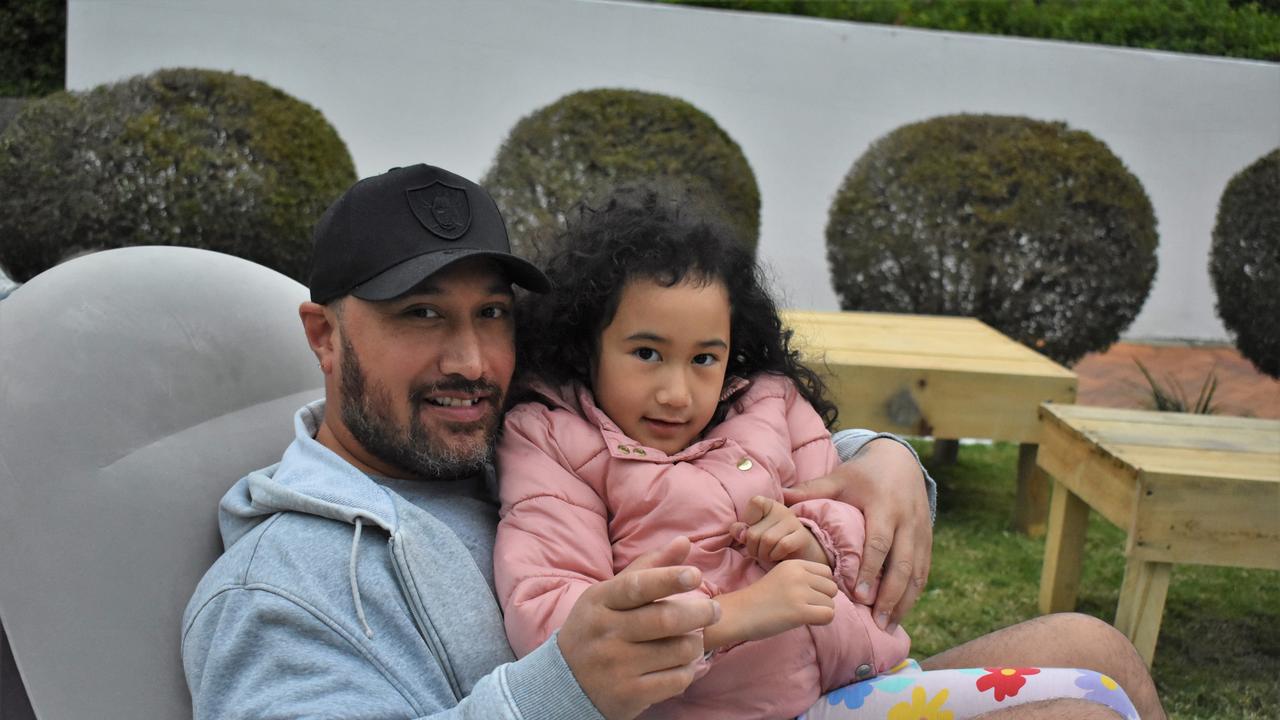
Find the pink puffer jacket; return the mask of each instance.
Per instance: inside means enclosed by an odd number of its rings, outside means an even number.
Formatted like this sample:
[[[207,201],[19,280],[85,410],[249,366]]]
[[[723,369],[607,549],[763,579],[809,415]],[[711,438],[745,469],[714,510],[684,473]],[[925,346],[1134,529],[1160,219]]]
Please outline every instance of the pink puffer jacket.
[[[639,556],[682,534],[694,544],[688,562],[703,570],[702,594],[711,597],[748,586],[767,571],[735,545],[728,531],[756,494],[782,501],[781,488],[827,474],[838,460],[823,422],[787,378],[765,374],[754,378],[722,423],[710,429],[702,439],[674,456],[634,443],[596,405],[590,391],[582,387],[540,388],[546,401],[521,404],[507,413],[498,453],[502,509],[495,550],[495,581],[509,639],[517,656],[525,656],[561,626],[577,598],[589,585],[612,577]],[[901,627],[890,636],[873,625],[868,607],[850,602],[864,544],[864,520],[859,510],[839,502],[822,500],[797,503],[791,509],[811,528],[830,558],[841,593],[837,594],[835,620],[829,625],[796,628],[767,639],[741,644],[714,654],[700,676],[683,695],[649,709],[647,717],[782,718],[798,716],[824,692],[890,669],[906,657],[910,641]]]

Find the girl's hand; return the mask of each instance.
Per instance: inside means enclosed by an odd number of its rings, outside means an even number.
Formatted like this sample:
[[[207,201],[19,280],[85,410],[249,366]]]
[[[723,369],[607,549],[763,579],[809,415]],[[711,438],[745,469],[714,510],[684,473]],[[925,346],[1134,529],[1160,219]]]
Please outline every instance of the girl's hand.
[[[854,597],[856,602],[874,606],[873,618],[880,628],[892,631],[914,605],[925,587],[931,566],[932,527],[926,484],[914,456],[903,446],[893,439],[875,439],[866,443],[854,456],[827,475],[783,490],[785,499],[789,504],[819,498],[830,498],[842,501],[862,510],[866,519],[866,541]]]
[[[752,603],[744,619],[749,627],[748,634],[753,640],[768,637],[802,625],[826,625],[834,619],[834,598],[839,590],[827,565],[803,560],[784,560],[746,590]]]
[[[704,649],[708,651],[742,642],[767,638],[790,629],[806,625],[826,625],[834,619],[834,598],[838,590],[830,568],[825,565],[804,560],[784,560],[771,569],[765,576],[746,588],[716,597],[722,611],[721,621],[704,629]]]
[[[762,496],[754,496],[746,509],[745,522],[736,522],[730,525],[730,534],[743,545],[747,554],[766,566],[788,559],[801,559],[828,565],[827,555],[815,537],[787,506]]]

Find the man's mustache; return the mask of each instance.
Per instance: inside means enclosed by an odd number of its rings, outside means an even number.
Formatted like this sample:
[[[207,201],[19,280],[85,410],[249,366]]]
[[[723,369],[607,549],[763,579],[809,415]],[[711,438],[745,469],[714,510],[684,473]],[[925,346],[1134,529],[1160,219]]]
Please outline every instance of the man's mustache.
[[[472,380],[455,375],[446,377],[428,386],[416,388],[411,395],[411,400],[415,402],[423,402],[427,396],[442,392],[453,392],[467,394],[486,394],[490,395],[489,401],[500,405],[503,395],[501,388],[496,384],[483,378]]]

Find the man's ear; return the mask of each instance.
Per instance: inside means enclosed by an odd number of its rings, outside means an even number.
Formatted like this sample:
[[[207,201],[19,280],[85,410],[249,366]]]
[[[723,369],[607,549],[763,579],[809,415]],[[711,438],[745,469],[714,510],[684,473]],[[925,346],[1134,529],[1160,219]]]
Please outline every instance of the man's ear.
[[[323,372],[327,374],[332,371],[341,341],[340,329],[337,309],[312,302],[303,302],[299,308],[299,315],[309,344]]]

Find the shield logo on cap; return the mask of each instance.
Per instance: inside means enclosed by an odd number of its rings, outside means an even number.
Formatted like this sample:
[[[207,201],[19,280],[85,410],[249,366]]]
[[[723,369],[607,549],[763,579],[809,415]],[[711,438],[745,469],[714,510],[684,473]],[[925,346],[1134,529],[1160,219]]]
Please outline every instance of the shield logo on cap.
[[[432,233],[446,240],[456,240],[467,232],[472,218],[466,190],[437,181],[425,186],[405,191],[411,210],[422,225]]]

